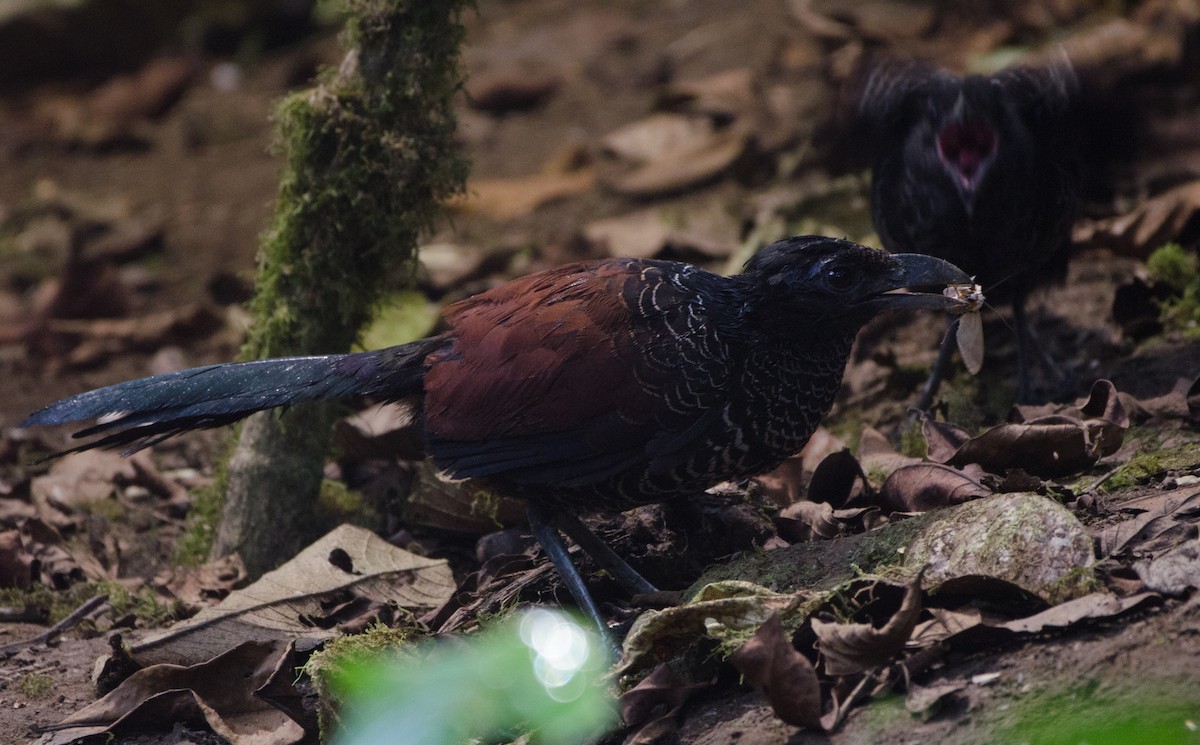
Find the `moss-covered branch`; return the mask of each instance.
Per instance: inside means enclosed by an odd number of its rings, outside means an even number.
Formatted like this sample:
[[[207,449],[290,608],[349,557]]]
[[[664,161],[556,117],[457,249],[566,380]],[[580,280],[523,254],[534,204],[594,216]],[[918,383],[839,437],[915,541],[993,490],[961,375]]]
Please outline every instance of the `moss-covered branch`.
[[[278,108],[280,149],[285,161],[274,222],[263,243],[253,313],[255,321],[243,355],[246,359],[348,351],[389,285],[406,280],[414,265],[418,238],[434,224],[445,198],[463,189],[468,163],[454,151],[452,97],[463,81],[459,63],[463,1],[348,0],[347,55],[339,69],[328,74],[316,89],[288,96]],[[313,534],[313,511],[334,409],[308,405],[281,415],[261,414],[247,422],[229,467],[224,510],[213,553],[240,552],[251,574],[258,574],[294,553]]]

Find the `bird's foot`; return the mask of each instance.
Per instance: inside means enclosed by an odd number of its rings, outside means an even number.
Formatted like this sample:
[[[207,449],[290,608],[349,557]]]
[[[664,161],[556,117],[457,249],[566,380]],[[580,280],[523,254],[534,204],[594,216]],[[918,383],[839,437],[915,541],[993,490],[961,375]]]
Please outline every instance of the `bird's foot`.
[[[1026,323],[1018,326],[1017,356],[1018,370],[1018,380],[1017,403],[1022,404],[1040,403],[1049,400],[1058,400],[1069,396],[1074,392],[1076,379],[1073,373],[1058,363],[1045,351],[1032,327]]]
[[[913,419],[930,409],[941,383],[949,374],[954,351],[956,347],[956,338],[960,321],[957,317],[951,322],[944,337],[935,363],[924,385],[920,396],[914,406]]]

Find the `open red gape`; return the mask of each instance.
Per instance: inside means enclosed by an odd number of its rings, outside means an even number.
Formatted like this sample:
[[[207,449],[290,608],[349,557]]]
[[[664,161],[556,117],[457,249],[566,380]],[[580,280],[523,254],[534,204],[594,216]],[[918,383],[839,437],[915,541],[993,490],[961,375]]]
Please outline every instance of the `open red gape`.
[[[969,119],[950,123],[941,130],[937,138],[938,153],[943,162],[957,173],[963,186],[972,186],[976,181],[983,166],[995,152],[996,144],[996,133],[991,127],[982,121]]]

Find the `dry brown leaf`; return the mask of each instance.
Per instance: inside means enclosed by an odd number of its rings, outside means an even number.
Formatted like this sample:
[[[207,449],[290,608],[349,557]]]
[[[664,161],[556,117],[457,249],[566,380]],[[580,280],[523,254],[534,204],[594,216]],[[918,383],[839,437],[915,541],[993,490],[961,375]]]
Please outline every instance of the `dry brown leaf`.
[[[951,422],[937,421],[923,415],[921,419],[923,437],[926,443],[926,457],[935,462],[944,463],[952,459],[960,448],[971,439],[969,433]],[[920,459],[912,459],[913,462],[920,462]]]
[[[245,642],[207,661],[186,667],[161,663],[137,671],[104,697],[66,718],[41,740],[42,745],[65,745],[83,737],[116,736],[134,729],[168,729],[180,721],[205,721],[213,731],[234,745],[288,745],[301,741],[304,730],[283,712],[253,694],[267,681],[289,646],[285,641]]]
[[[660,97],[660,104],[677,109],[685,109],[688,113],[729,118],[744,117],[754,109],[756,101],[755,90],[755,75],[753,70],[744,67],[729,70],[702,78],[674,82],[665,87]]]
[[[832,506],[826,502],[813,502],[801,499],[780,511],[777,521],[780,536],[793,543],[822,539],[834,538],[842,532],[842,524],[834,517]]]
[[[730,661],[749,683],[764,694],[776,715],[785,723],[817,730],[824,730],[821,722],[822,704],[820,684],[811,662],[794,648],[789,638],[785,635],[779,615],[775,613],[764,623],[753,637],[732,653]]]
[[[558,89],[562,81],[559,76],[549,71],[524,69],[520,70],[507,70],[469,76],[465,87],[469,102],[474,108],[494,114],[500,114],[536,108],[547,101]]]
[[[330,617],[329,601],[356,597],[369,601],[392,602],[418,615],[440,607],[455,591],[453,576],[445,561],[424,558],[391,545],[371,532],[356,526],[342,525],[321,538],[278,569],[268,573],[249,587],[233,592],[218,605],[204,609],[194,617],[133,644],[132,655],[145,666],[159,663],[192,664],[220,653],[241,642],[301,638],[318,640],[336,636],[336,619]]]
[[[823,427],[819,427],[809,439],[804,448],[800,453],[786,460],[774,470],[755,478],[766,496],[782,506],[786,505],[804,498],[807,486],[811,488],[811,477],[829,455],[846,449],[845,443]],[[833,501],[831,498],[820,496],[817,501]]]
[[[94,147],[134,140],[148,139],[150,132],[145,124],[150,120],[159,117],[178,101],[193,79],[196,67],[189,59],[164,57],[153,60],[135,74],[114,77],[84,98],[62,96],[48,98],[34,115],[52,130],[54,140]]]
[[[1190,385],[1185,394],[1189,416],[1193,424],[1200,424],[1200,377],[1197,377]]]
[[[894,449],[883,434],[871,427],[866,427],[863,432],[860,441],[858,453],[858,460],[863,471],[873,478],[884,478],[903,466],[921,463],[921,458],[902,455]]]
[[[858,461],[850,452],[847,447],[830,454],[820,462],[814,470],[808,485],[808,493],[811,499],[826,502],[836,508],[847,504],[869,487],[867,477]]]
[[[908,712],[915,715],[922,721],[927,721],[942,711],[946,703],[967,687],[967,681],[958,680],[940,683],[928,686],[910,686],[905,699],[905,707]]]
[[[752,125],[740,119],[729,126],[718,129],[711,116],[703,114],[693,115],[659,113],[623,127],[607,135],[603,141],[604,148],[616,161],[606,171],[603,179],[606,186],[618,193],[634,197],[651,197],[680,192],[713,180],[733,165],[745,150]]]
[[[1120,510],[1124,512],[1136,511],[1140,513],[1133,519],[1106,526],[1097,533],[1101,555],[1105,557],[1116,557],[1135,547],[1140,554],[1155,553],[1154,549],[1165,540],[1174,543],[1171,537],[1183,535],[1191,526],[1190,513],[1200,505],[1200,489],[1191,489],[1153,493],[1143,498],[1123,503]]]
[[[934,617],[918,624],[914,629],[909,642],[921,648],[932,646],[956,635],[985,623],[985,619],[981,610],[977,607],[967,606],[962,609],[954,610],[934,607],[926,609]]]
[[[836,676],[856,674],[888,663],[902,650],[912,634],[922,610],[921,576],[918,576],[907,588],[900,608],[882,627],[876,628],[870,624],[826,622],[816,618],[812,619],[812,628],[817,637],[827,673]]]
[[[522,177],[471,180],[464,196],[451,198],[448,203],[451,208],[470,214],[480,214],[499,220],[509,220],[529,214],[539,207],[548,203],[587,192],[593,188],[596,176],[592,168],[585,167],[569,172],[544,172]]]
[[[519,244],[504,242],[489,242],[482,244],[475,244],[452,242],[435,242],[422,245],[419,250],[418,257],[421,267],[421,283],[427,282],[442,292],[458,288],[465,283],[485,278],[497,271],[505,269],[520,248]]]
[[[672,210],[653,208],[595,221],[584,227],[584,235],[589,243],[611,256],[627,256],[637,258],[652,258],[669,249],[677,251],[694,252],[717,258],[728,257],[739,241],[739,222],[723,205],[713,202],[699,209],[679,208]]]
[[[671,152],[622,174],[605,179],[606,185],[616,193],[635,198],[651,198],[680,192],[708,183],[725,173],[745,151],[748,140],[746,132],[741,127],[732,127],[728,129],[711,133],[705,140],[691,147]]]
[[[76,366],[91,365],[112,355],[132,351],[152,351],[169,344],[178,344],[212,334],[224,325],[224,318],[205,305],[191,304],[178,308],[133,318],[85,320],[52,319],[45,323],[44,330],[48,335],[80,339],[65,358],[68,364]]]
[[[678,728],[677,716],[684,705],[694,692],[709,687],[710,683],[693,683],[686,680],[670,665],[663,663],[658,666],[643,680],[620,697],[621,717],[627,728],[637,728],[624,741],[624,745],[653,745],[673,736]]]
[[[1101,380],[1095,383],[1088,400],[1080,409],[1063,409],[1061,413],[996,426],[975,437],[968,437],[964,431],[948,423],[922,418],[922,430],[927,443],[927,454],[931,460],[957,466],[977,464],[994,474],[1017,468],[1038,476],[1050,478],[1076,473],[1089,467],[1102,457],[1118,450],[1129,422],[1116,391],[1109,381]]]
[[[912,637],[923,646],[961,641],[968,649],[977,649],[981,638],[993,640],[1011,635],[1040,634],[1052,629],[1067,628],[1086,621],[1111,618],[1161,598],[1156,592],[1145,592],[1123,598],[1107,592],[1096,592],[1067,601],[1023,618],[1009,619],[992,612],[982,612],[977,607],[955,611],[936,608],[928,609],[934,616],[934,620],[919,624]]]
[[[418,461],[413,464],[413,482],[404,509],[404,522],[409,525],[429,527],[456,533],[480,535],[520,523],[524,515],[524,505],[521,501],[497,495],[478,482],[449,480],[427,461]]]
[[[655,665],[678,649],[691,647],[699,640],[705,638],[727,641],[758,627],[774,614],[802,600],[804,593],[780,594],[748,582],[729,580],[706,585],[689,602],[659,611],[646,611],[637,618],[624,641],[621,659],[614,673],[621,675]]]
[[[1145,259],[1151,252],[1164,244],[1178,239],[1185,227],[1200,211],[1200,181],[1192,181],[1142,201],[1130,213],[1102,220],[1083,221],[1076,227],[1073,239],[1075,243],[1108,249],[1119,255]]]
[[[319,648],[291,643],[284,654],[279,657],[275,667],[266,680],[255,692],[255,697],[269,703],[286,714],[312,736],[320,732],[318,709],[319,703],[307,678],[302,678],[297,675],[297,671],[304,667],[314,651]]]
[[[1098,24],[1087,24],[1054,44],[1047,45],[1041,52],[1027,56],[1022,60],[1023,64],[1038,66],[1066,56],[1081,75],[1111,82],[1127,76],[1144,75],[1156,70],[1175,69],[1182,62],[1188,33],[1194,22],[1183,9],[1194,5],[1190,3],[1151,3],[1144,6],[1150,13],[1165,11],[1156,20],[1117,18]]]
[[[1200,540],[1193,539],[1150,561],[1139,562],[1133,567],[1147,589],[1169,595],[1181,595],[1193,588],[1200,588]]]
[[[196,567],[180,567],[168,568],[154,578],[151,584],[162,599],[180,603],[192,612],[198,612],[201,608],[213,605],[228,595],[236,585],[246,578],[246,571],[239,556],[232,554]]]
[[[880,497],[885,508],[900,512],[919,512],[960,503],[988,495],[992,492],[962,470],[935,463],[922,463],[902,467],[891,474],[884,482],[880,490]]]
[[[661,160],[675,153],[692,151],[701,149],[709,143],[714,131],[712,121],[707,117],[673,113],[656,113],[638,121],[621,127],[605,136],[600,143],[605,152],[621,160],[635,164]]]
[[[81,508],[112,497],[119,479],[127,481],[133,479],[137,472],[133,461],[149,459],[149,452],[142,451],[131,459],[107,450],[91,450],[70,454],[55,461],[47,473],[32,480],[30,488],[32,500],[42,521],[57,528],[72,526]]]
[[[1109,593],[1097,592],[1064,602],[1032,616],[999,624],[995,627],[1018,633],[1039,633],[1048,628],[1065,628],[1086,620],[1108,618],[1121,614],[1159,596],[1155,593],[1143,593],[1123,598]]]

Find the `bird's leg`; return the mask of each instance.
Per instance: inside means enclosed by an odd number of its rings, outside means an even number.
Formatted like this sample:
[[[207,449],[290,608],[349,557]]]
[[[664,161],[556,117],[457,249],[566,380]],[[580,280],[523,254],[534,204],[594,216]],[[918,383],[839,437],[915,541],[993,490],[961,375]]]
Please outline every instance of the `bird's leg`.
[[[643,577],[597,536],[574,514],[563,512],[555,516],[555,524],[577,543],[585,552],[632,594],[643,594],[657,592],[657,588]]]
[[[527,510],[527,515],[533,535],[570,591],[581,611],[591,619],[598,629],[602,637],[611,640],[608,627],[586,587],[582,577],[568,555],[567,549],[557,528],[548,521],[542,509],[536,505],[530,504]]]
[[[1041,346],[1027,316],[1025,308],[1025,295],[1023,291],[1012,300],[1013,316],[1017,342],[1018,384],[1017,403],[1029,403],[1033,401],[1032,369],[1035,364],[1041,367],[1053,380],[1055,387],[1061,386],[1067,381],[1067,376]]]
[[[920,396],[914,407],[919,411],[924,412],[930,408],[941,382],[948,376],[952,358],[956,345],[956,340],[960,319],[956,318],[950,324],[944,337],[935,363],[925,383]]]

